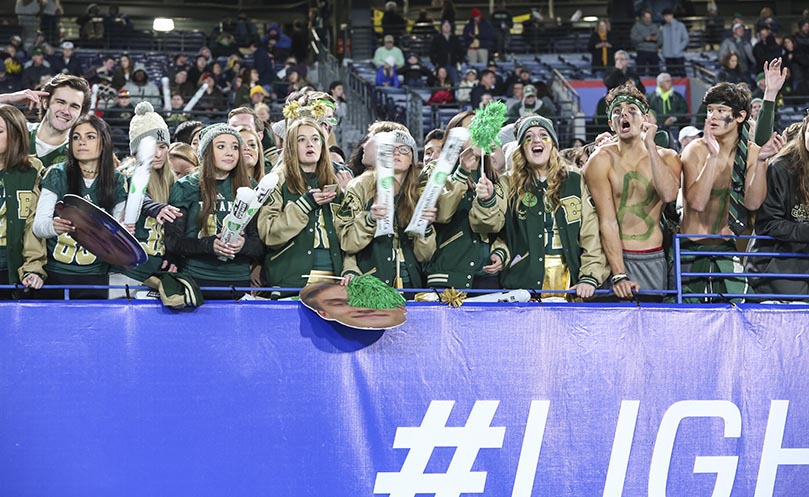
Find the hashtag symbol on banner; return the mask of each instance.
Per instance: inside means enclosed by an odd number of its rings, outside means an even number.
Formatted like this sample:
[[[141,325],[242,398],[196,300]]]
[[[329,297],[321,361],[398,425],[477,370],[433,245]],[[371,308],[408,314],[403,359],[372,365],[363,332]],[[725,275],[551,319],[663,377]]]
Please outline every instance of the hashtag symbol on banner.
[[[433,494],[437,497],[458,497],[463,493],[483,493],[487,475],[485,471],[471,471],[480,449],[489,448],[502,448],[506,427],[492,427],[491,423],[500,401],[476,401],[464,426],[458,427],[446,426],[455,401],[432,401],[419,427],[397,427],[393,449],[405,448],[410,449],[400,472],[377,472],[374,489],[374,494],[388,494],[392,497],[413,497],[417,494]],[[433,450],[438,447],[455,447],[456,449],[445,473],[425,473]]]

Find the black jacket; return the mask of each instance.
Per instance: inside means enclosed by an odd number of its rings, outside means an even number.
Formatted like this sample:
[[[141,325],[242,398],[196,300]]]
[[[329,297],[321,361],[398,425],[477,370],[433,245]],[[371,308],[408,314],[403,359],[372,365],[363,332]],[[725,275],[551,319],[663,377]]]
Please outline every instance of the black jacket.
[[[763,204],[757,213],[755,229],[757,235],[772,236],[774,240],[756,240],[753,252],[809,253],[809,206],[800,202],[798,175],[786,157],[780,157],[771,163],[767,171],[767,195]],[[809,258],[798,258],[761,256],[748,258],[746,271],[758,273],[772,273],[809,274]],[[809,280],[760,278],[750,279],[756,293],[801,294],[809,294]]]
[[[449,39],[445,38],[441,33],[437,33],[433,38],[430,48],[430,59],[435,67],[444,66],[455,65],[462,62],[465,56],[465,50],[459,37],[454,34],[450,35]]]

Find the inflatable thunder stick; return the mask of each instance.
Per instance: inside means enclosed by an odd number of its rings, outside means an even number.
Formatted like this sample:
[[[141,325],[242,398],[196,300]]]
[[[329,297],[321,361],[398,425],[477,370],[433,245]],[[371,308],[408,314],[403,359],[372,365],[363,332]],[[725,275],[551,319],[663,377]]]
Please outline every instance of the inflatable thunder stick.
[[[377,202],[385,206],[387,210],[384,218],[377,221],[375,236],[376,237],[394,234],[394,180],[393,152],[394,142],[394,135],[389,132],[381,132],[374,137],[376,145],[376,160],[375,164],[377,179]]]

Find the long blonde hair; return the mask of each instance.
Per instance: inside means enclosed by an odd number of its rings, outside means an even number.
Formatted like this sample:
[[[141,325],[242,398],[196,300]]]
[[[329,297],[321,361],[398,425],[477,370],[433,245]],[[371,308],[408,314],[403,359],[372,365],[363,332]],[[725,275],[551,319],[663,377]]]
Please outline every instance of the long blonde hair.
[[[536,171],[529,166],[523,150],[523,143],[519,143],[512,154],[512,165],[510,179],[510,190],[508,202],[512,209],[516,209],[524,194],[531,191]],[[547,178],[547,187],[542,200],[553,212],[560,206],[560,191],[564,182],[568,176],[568,167],[564,160],[559,154],[556,145],[552,143],[551,154],[547,166],[546,174]]]
[[[331,162],[327,143],[323,130],[316,121],[308,118],[302,118],[291,122],[288,126],[284,140],[283,149],[283,162],[281,166],[287,187],[290,191],[302,195],[308,191],[309,187],[300,164],[298,155],[297,134],[300,127],[309,126],[316,130],[321,140],[321,154],[315,168],[318,188],[322,188],[327,185],[337,184],[336,177]]]
[[[169,193],[172,186],[176,178],[170,166],[168,146],[164,157],[162,168],[156,169],[152,169],[149,179],[147,190],[150,197],[154,200],[161,203],[168,203]]]

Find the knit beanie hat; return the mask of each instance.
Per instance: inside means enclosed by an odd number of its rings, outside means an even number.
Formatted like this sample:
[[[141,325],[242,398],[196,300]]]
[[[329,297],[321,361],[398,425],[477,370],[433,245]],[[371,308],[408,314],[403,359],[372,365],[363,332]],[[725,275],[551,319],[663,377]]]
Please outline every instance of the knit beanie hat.
[[[197,150],[197,155],[201,161],[204,154],[214,138],[222,134],[230,134],[237,138],[237,139],[241,147],[242,144],[242,138],[239,132],[233,127],[224,123],[218,123],[205,127],[200,133],[199,138],[199,142]]]
[[[521,145],[528,129],[539,126],[545,129],[549,133],[556,148],[559,148],[557,133],[556,132],[552,122],[547,118],[537,115],[531,115],[533,116],[522,118],[525,119],[521,122],[517,132],[517,142]]]
[[[169,130],[167,125],[161,116],[155,112],[153,106],[149,102],[143,101],[136,106],[135,110],[135,114],[131,119],[129,131],[130,153],[134,156],[137,152],[138,146],[142,139],[148,136],[154,137],[156,142],[169,144],[171,140]]]
[[[395,130],[391,132],[393,134],[395,143],[401,143],[406,145],[410,147],[412,151],[413,163],[415,163],[418,157],[417,150],[417,146],[415,141],[411,134],[405,131],[399,130]]]

